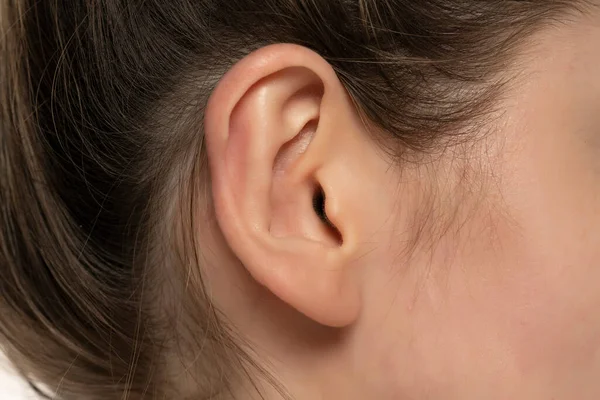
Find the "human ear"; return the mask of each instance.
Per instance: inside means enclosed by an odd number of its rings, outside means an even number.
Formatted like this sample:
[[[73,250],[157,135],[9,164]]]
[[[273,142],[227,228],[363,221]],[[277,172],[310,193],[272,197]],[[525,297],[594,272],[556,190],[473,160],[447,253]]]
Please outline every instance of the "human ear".
[[[277,44],[260,49],[240,61],[220,80],[208,103],[205,114],[205,131],[210,167],[216,218],[228,245],[253,278],[279,298],[316,322],[334,327],[351,325],[357,318],[361,307],[361,285],[351,260],[357,257],[358,214],[353,210],[357,201],[353,171],[361,165],[361,137],[364,127],[351,100],[331,66],[319,55],[306,48],[289,44]]]

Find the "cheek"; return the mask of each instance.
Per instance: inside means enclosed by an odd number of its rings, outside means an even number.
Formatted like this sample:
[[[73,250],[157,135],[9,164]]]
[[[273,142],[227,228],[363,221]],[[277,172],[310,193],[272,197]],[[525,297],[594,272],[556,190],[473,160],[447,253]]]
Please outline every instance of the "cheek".
[[[513,314],[508,316],[515,324],[509,331],[519,368],[527,373],[537,371],[550,371],[546,377],[556,383],[576,374],[583,376],[586,371],[600,372],[597,368],[600,345],[600,176],[597,172],[597,161],[588,156],[589,148],[584,142],[580,122],[589,118],[575,118],[578,114],[566,104],[551,112],[532,112],[526,116],[531,128],[521,130],[520,151],[512,153],[508,164],[513,169],[504,171],[505,181],[504,199],[516,227],[505,235],[509,244],[503,253],[502,267],[512,263],[511,274],[507,275],[506,294],[513,297],[516,302]],[[535,104],[551,109],[540,100]],[[537,118],[549,115],[561,115],[553,118]]]
[[[515,130],[523,138],[516,149],[507,149],[506,170],[496,170],[503,200],[480,215],[470,215],[469,223],[462,226],[463,237],[458,238],[451,232],[432,247],[418,248],[407,259],[405,251],[407,238],[401,230],[383,229],[371,237],[377,245],[368,255],[372,268],[366,276],[365,318],[356,356],[374,386],[388,389],[377,398],[487,399],[600,398],[600,385],[596,383],[600,370],[600,177],[589,157],[583,157],[579,143],[558,133],[571,131],[572,121],[547,121],[547,125],[534,126],[531,131],[543,133],[544,139]],[[402,223],[402,218],[389,218],[391,225]],[[405,211],[416,205],[403,204]]]
[[[368,322],[369,330],[363,341],[371,370],[380,372],[372,380],[382,381],[392,397],[462,399],[489,398],[491,390],[500,398],[548,398],[561,390],[569,391],[575,386],[582,387],[596,380],[574,383],[587,375],[600,373],[600,268],[596,268],[600,249],[581,233],[576,235],[573,225],[560,235],[539,235],[540,226],[523,216],[519,230],[509,225],[497,225],[493,235],[478,234],[488,222],[476,221],[468,228],[475,234],[458,247],[454,239],[443,239],[432,253],[415,256],[408,266],[399,262],[399,245],[383,246],[372,255],[383,267],[379,283],[369,297],[372,301]],[[546,229],[557,228],[557,220],[548,222]]]
[[[490,308],[495,300],[500,304],[497,317],[507,321],[505,336],[514,358],[514,365],[522,376],[535,376],[557,391],[556,385],[561,385],[589,372],[599,373],[600,327],[600,244],[598,240],[598,225],[591,207],[582,206],[580,197],[574,197],[574,205],[561,201],[549,201],[547,196],[545,201],[540,200],[537,207],[528,211],[527,217],[522,217],[520,235],[513,237],[513,246],[506,248],[504,255],[505,259],[499,267],[507,272],[497,287],[490,289]]]

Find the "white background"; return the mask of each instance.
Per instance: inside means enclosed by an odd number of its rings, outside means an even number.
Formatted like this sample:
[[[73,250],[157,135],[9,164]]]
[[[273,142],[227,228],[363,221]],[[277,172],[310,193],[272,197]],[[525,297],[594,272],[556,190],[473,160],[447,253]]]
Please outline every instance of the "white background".
[[[37,400],[38,398],[21,379],[9,366],[9,365],[2,355],[0,353],[0,400]]]

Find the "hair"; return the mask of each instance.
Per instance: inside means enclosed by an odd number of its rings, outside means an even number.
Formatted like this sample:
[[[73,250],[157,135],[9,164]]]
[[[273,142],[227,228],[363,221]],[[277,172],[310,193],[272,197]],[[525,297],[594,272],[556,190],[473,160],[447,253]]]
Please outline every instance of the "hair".
[[[274,43],[296,43],[316,51],[331,64],[366,121],[383,134],[391,154],[410,151],[416,154],[449,145],[451,139],[468,137],[474,121],[482,121],[492,111],[506,79],[501,79],[517,49],[537,30],[579,8],[581,1],[567,0],[194,0],[3,0],[0,7],[0,344],[11,362],[42,396],[45,390],[65,399],[183,398],[176,390],[183,378],[169,368],[180,359],[194,398],[209,398],[261,372],[256,357],[215,308],[202,280],[202,241],[193,234],[200,200],[210,205],[206,157],[201,131],[205,103],[221,76],[239,60],[257,48]]]

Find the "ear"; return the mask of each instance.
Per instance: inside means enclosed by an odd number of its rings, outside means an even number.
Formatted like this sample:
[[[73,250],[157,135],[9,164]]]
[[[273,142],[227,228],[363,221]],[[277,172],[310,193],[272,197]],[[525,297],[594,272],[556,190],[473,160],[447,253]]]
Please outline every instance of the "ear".
[[[306,48],[289,44],[278,44],[263,48],[249,55],[233,67],[219,82],[209,101],[205,114],[205,133],[209,157],[216,217],[227,243],[254,279],[282,300],[315,321],[328,326],[340,327],[352,324],[358,316],[361,305],[361,282],[352,265],[357,249],[358,215],[351,209],[356,203],[356,182],[352,181],[353,172],[361,163],[363,125],[352,102],[331,66],[319,55]]]

